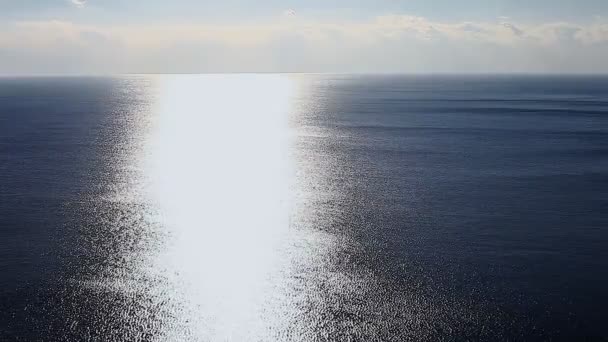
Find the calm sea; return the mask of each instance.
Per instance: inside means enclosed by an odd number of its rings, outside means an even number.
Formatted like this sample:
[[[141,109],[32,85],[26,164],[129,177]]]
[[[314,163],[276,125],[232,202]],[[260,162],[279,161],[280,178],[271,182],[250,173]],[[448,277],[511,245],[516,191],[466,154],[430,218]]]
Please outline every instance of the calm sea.
[[[608,78],[569,76],[428,76],[250,75],[127,76],[111,78],[0,78],[0,341],[149,341],[232,341],[577,340],[608,340]]]

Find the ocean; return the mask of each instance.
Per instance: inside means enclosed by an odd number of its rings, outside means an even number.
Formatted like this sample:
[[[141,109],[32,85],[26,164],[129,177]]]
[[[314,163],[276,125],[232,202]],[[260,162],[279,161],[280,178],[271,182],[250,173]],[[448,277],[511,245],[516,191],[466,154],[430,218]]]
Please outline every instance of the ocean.
[[[229,75],[139,75],[108,77],[0,77],[0,341],[277,341],[608,340],[608,77],[517,75],[375,75],[237,74]]]

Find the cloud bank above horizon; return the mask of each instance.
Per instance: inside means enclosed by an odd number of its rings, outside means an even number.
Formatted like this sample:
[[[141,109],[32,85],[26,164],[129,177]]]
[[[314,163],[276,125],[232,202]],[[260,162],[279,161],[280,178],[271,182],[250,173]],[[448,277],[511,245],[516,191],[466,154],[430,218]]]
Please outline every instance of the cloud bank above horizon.
[[[296,9],[285,8],[275,16],[251,22],[200,22],[182,23],[155,21],[143,23],[85,23],[81,21],[61,19],[4,20],[0,25],[0,74],[36,74],[163,73],[246,72],[342,72],[465,73],[531,72],[536,73],[608,73],[608,21],[598,17],[585,22],[549,21],[523,23],[504,17],[485,20],[442,20],[400,13],[354,18],[316,18],[301,15]],[[82,0],[70,0],[82,12],[89,4]]]

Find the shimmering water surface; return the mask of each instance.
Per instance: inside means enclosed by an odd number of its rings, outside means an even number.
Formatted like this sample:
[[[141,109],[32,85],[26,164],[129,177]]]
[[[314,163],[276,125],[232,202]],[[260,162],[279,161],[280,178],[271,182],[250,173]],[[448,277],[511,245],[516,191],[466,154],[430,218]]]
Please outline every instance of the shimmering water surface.
[[[102,78],[0,78],[0,341],[138,341],[335,341],[608,339],[608,77],[476,76],[187,75]]]

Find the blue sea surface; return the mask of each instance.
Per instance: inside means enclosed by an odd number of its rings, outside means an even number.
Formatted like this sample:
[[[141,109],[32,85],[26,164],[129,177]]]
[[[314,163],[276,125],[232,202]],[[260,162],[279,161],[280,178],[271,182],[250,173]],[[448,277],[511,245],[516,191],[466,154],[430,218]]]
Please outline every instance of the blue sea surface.
[[[467,340],[608,340],[608,78],[587,76],[508,76],[304,75],[159,75],[98,78],[88,77],[0,78],[0,341],[161,340],[191,341],[226,340],[342,341]]]

